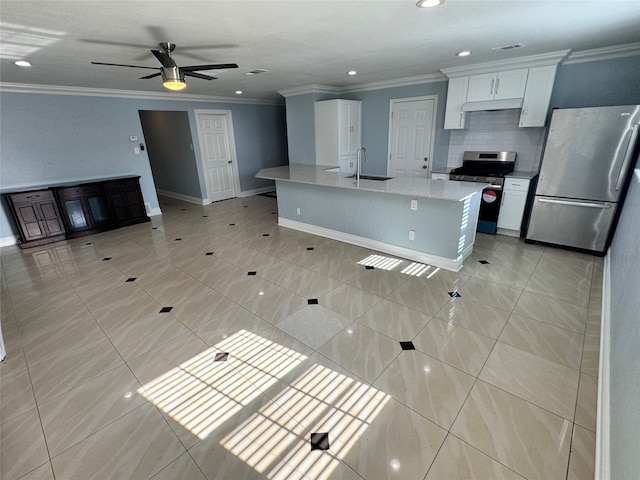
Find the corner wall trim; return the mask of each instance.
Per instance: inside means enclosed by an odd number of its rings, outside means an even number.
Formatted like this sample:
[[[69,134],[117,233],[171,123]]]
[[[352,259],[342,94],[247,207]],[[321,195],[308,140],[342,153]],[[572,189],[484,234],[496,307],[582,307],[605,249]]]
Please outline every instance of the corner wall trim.
[[[15,245],[19,242],[18,241],[16,236],[9,236],[5,237],[0,237],[0,248],[2,247]]]
[[[595,480],[610,480],[610,462],[610,352],[611,299],[610,256],[610,250],[604,258],[604,269],[602,295],[601,327],[597,403],[595,469]]]
[[[159,189],[156,189],[157,194],[168,197],[200,205],[206,205],[209,203],[208,199],[203,199],[195,197],[185,195],[178,193],[163,190]]]
[[[449,259],[444,257],[436,256],[394,245],[338,231],[279,217],[277,223],[281,226],[351,244],[379,251],[406,259],[418,262],[456,272],[462,268],[462,259],[471,253],[471,248],[466,251],[456,260]]]
[[[264,193],[272,192],[276,191],[275,185],[271,186],[254,189],[241,191],[238,195],[238,197],[247,197]]]

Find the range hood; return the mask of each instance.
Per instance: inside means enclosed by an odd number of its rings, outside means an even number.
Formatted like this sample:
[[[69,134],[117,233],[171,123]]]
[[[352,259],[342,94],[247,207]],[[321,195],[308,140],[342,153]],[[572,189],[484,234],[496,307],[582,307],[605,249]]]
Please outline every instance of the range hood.
[[[463,104],[462,108],[463,112],[476,111],[505,110],[506,109],[518,109],[522,108],[523,98],[512,98],[514,99],[492,100],[486,101],[468,102]]]

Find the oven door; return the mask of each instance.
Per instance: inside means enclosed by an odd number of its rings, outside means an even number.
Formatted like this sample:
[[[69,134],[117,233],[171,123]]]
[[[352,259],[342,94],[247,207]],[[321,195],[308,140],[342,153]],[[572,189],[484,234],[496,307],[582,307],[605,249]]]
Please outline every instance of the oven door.
[[[501,185],[492,185],[483,189],[479,213],[477,232],[492,234],[496,234],[497,228],[497,224],[502,197],[503,189]]]

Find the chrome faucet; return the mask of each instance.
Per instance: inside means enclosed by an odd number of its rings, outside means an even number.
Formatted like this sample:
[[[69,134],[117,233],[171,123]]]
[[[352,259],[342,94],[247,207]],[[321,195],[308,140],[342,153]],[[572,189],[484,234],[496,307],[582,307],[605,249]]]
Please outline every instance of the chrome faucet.
[[[357,186],[359,187],[360,176],[361,172],[361,159],[363,158],[366,163],[367,161],[366,149],[364,147],[360,147],[357,151],[357,157],[356,178]]]

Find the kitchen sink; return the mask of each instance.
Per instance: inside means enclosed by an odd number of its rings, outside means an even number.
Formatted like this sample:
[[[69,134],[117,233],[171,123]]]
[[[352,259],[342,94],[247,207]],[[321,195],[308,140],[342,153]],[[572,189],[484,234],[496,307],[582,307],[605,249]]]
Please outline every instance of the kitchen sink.
[[[390,177],[374,175],[362,175],[361,173],[360,178],[362,180],[368,180],[385,181],[393,178],[395,177]],[[356,178],[355,174],[351,175],[346,177],[347,178]]]

